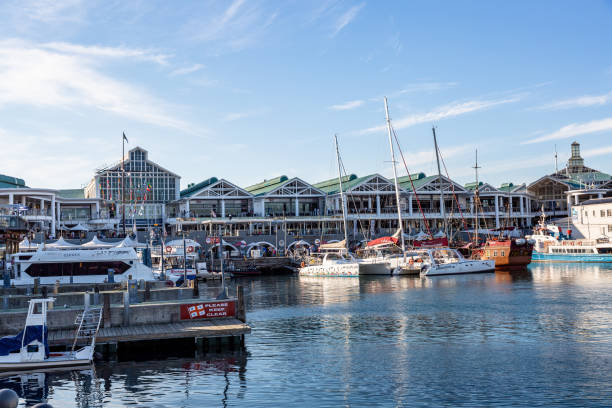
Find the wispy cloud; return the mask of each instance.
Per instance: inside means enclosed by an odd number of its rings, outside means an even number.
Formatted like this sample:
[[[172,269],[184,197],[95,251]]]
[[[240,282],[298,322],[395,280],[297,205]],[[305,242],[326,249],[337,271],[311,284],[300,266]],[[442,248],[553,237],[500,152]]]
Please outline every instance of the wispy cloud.
[[[595,149],[591,149],[585,150],[581,152],[582,157],[594,157],[603,155],[612,154],[612,145],[608,145],[610,146],[603,146]]]
[[[43,48],[67,54],[96,57],[115,58],[129,58],[146,61],[150,61],[162,65],[166,65],[170,56],[165,54],[157,53],[147,50],[119,47],[90,46],[61,42],[52,42],[40,45]]]
[[[412,151],[408,151],[404,152],[404,157],[406,160],[407,165],[412,167],[419,166],[426,164],[432,163],[432,161],[435,161],[435,153],[433,147],[432,149],[421,151],[416,152]],[[457,156],[465,154],[472,150],[472,146],[463,145],[459,146],[453,146],[445,148],[441,151],[443,158],[446,159]]]
[[[608,92],[608,93],[600,95],[586,95],[578,97],[566,99],[554,102],[537,107],[536,109],[543,110],[555,110],[577,108],[593,106],[600,105],[604,105],[612,101],[612,92]]]
[[[236,112],[230,113],[226,115],[223,117],[223,121],[228,122],[239,120],[251,117],[258,116],[262,114],[267,110],[265,109],[258,109],[256,110],[247,111],[241,112]]]
[[[73,22],[81,18],[83,11],[83,4],[82,0],[24,0],[18,2],[22,15],[32,20],[47,23],[64,22],[71,21]]]
[[[210,13],[211,17],[204,21],[199,17],[185,27],[194,40],[214,44],[210,51],[217,54],[230,51],[237,51],[256,43],[269,26],[273,23],[278,16],[278,12],[267,10],[260,6],[259,2],[247,2],[243,0],[234,0],[228,7],[219,13]]]
[[[608,118],[582,123],[573,123],[565,126],[556,131],[543,136],[521,142],[521,144],[530,144],[542,142],[559,139],[564,139],[573,137],[583,135],[605,131],[612,130],[612,117]]]
[[[173,70],[170,74],[170,76],[180,76],[190,74],[200,70],[204,68],[204,64],[193,64],[193,65],[186,67],[180,68]]]
[[[361,106],[365,103],[363,100],[353,100],[342,104],[338,104],[330,106],[328,109],[333,110],[340,111],[349,110],[357,108]]]
[[[94,108],[146,123],[188,131],[194,131],[190,125],[168,113],[170,106],[147,92],[127,83],[114,79],[101,70],[97,59],[76,54],[67,54],[51,50],[45,47],[24,41],[14,40],[0,41],[0,107],[11,105],[28,105],[38,107],[68,109]]]
[[[502,99],[486,100],[476,100],[464,102],[457,102],[439,107],[429,112],[409,115],[398,119],[393,120],[393,125],[395,129],[402,129],[422,123],[432,122],[469,113],[488,109],[500,105],[517,102],[522,99],[522,95],[514,95]],[[386,128],[385,124],[357,131],[356,134],[366,134],[384,131]]]
[[[358,13],[365,7],[366,3],[363,2],[350,8],[339,17],[335,22],[332,37],[336,36],[336,35],[355,19]]]

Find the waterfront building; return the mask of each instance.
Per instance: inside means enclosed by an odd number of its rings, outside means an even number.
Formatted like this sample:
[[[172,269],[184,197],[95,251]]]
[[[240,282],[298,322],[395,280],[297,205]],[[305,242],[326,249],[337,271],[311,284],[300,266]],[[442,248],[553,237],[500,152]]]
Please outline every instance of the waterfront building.
[[[310,216],[317,216],[323,214],[325,198],[325,193],[312,185],[296,177],[290,179],[284,175],[244,188],[253,196],[253,209],[254,215],[261,216],[284,217],[291,216],[299,217]]]
[[[571,216],[554,220],[550,223],[557,225],[563,232],[567,229],[571,229],[573,238],[582,238],[590,240],[597,240],[601,242],[610,242],[612,239],[612,197],[605,197],[601,198],[594,198],[582,201],[578,204],[571,207]]]
[[[0,213],[19,217],[26,223],[28,231],[37,232],[43,232],[51,236],[57,236],[59,230],[67,230],[81,224],[80,230],[89,230],[114,229],[103,199],[97,198],[85,198],[83,189],[58,190],[56,189],[27,187],[22,179],[4,176],[0,175]],[[7,182],[10,178],[14,182]]]
[[[169,205],[168,217],[175,217],[179,216],[186,217],[205,218],[209,217],[225,219],[227,217],[246,217],[252,215],[253,211],[253,195],[246,190],[224,179],[219,179],[214,176],[199,183],[190,185],[185,189],[180,192],[180,199]]]
[[[109,203],[113,215],[120,219],[122,226],[125,219],[126,228],[131,229],[135,222],[137,229],[145,230],[149,227],[163,225],[165,218],[166,205],[180,199],[180,176],[149,160],[147,150],[137,146],[129,151],[121,162],[97,170],[94,176],[85,189],[85,197],[90,198],[99,198]]]
[[[527,191],[534,196],[540,206],[543,206],[546,215],[554,218],[567,216],[570,212],[572,204],[577,205],[583,200],[589,200],[593,195],[604,196],[608,190],[612,189],[612,176],[584,165],[584,159],[580,156],[580,143],[574,142],[571,145],[571,155],[565,168],[540,178],[527,186]]]

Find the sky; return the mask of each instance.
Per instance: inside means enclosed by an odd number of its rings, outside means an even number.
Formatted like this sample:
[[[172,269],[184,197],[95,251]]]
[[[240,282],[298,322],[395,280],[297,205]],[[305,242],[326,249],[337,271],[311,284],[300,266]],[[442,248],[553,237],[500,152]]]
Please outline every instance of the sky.
[[[120,161],[122,132],[128,137],[127,150],[139,145],[149,151],[149,159],[182,176],[181,187],[215,176],[244,187],[283,174],[313,183],[337,176],[333,135],[337,133],[345,171],[361,176],[374,173],[392,176],[383,100],[387,96],[390,114],[409,172],[437,173],[431,126],[435,126],[443,161],[442,172],[463,183],[474,181],[474,158],[478,148],[479,178],[498,187],[503,182],[528,183],[555,170],[554,153],[557,148],[560,168],[566,164],[572,140],[579,141],[587,165],[612,174],[612,0],[572,1],[456,1],[236,0],[219,1],[7,0],[0,3],[0,142],[3,147],[0,173],[23,178],[30,187],[78,188],[89,182],[96,169]],[[398,169],[399,176],[407,174],[402,163]]]

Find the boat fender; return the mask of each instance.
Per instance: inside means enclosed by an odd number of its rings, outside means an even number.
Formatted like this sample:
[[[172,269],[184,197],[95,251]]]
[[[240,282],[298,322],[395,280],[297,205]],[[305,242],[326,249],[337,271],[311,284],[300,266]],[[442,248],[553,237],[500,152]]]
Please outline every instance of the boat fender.
[[[301,265],[302,268],[305,267],[305,262],[303,261],[302,260]]]
[[[418,263],[420,263],[424,261],[420,258],[417,258],[416,261]]]
[[[0,408],[17,408],[19,402],[19,398],[17,394],[14,390],[10,389],[2,389],[0,392]]]

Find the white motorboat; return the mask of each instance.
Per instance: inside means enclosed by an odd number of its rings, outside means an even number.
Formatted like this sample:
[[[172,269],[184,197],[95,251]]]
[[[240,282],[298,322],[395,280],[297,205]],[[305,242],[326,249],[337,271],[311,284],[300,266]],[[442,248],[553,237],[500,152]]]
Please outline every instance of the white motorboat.
[[[421,276],[428,276],[443,275],[494,272],[495,268],[495,260],[474,260],[465,258],[455,249],[447,247],[438,247],[419,251],[420,255],[423,260],[423,266],[421,272]]]
[[[361,262],[365,264],[370,263],[384,265],[387,271],[376,273],[374,274],[399,275],[419,275],[421,268],[421,264],[414,261],[412,251],[405,251],[405,255],[398,246],[393,243],[385,243],[368,247],[361,253],[363,258]],[[382,266],[377,269],[382,270]]]
[[[0,371],[21,371],[34,369],[39,370],[63,367],[72,367],[92,363],[96,337],[99,329],[102,313],[101,308],[86,308],[77,319],[78,327],[72,349],[65,352],[49,352],[48,341],[47,316],[48,306],[55,298],[30,299],[29,307],[24,330],[15,336],[11,336],[0,338]],[[81,342],[89,343],[77,350],[77,346]]]
[[[154,280],[152,270],[141,262],[133,247],[123,247],[119,246],[102,249],[96,248],[89,248],[83,245],[63,249],[55,248],[51,246],[41,246],[34,252],[21,252],[11,255],[14,276],[11,282],[16,285],[32,285],[35,278],[39,278],[41,284],[54,284],[57,280],[61,283],[101,283],[107,281],[111,271],[116,282],[127,280],[130,275],[134,279]]]

